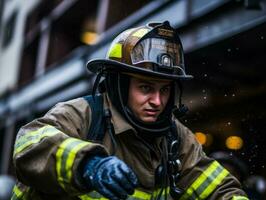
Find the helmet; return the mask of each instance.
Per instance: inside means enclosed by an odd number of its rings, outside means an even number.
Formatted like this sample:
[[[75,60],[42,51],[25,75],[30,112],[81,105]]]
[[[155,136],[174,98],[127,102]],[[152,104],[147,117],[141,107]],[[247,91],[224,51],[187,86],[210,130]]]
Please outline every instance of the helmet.
[[[87,63],[87,67],[90,71],[98,74],[94,85],[93,94],[94,94],[100,80],[101,75],[107,76],[104,82],[107,93],[110,98],[112,103],[123,116],[137,129],[143,134],[146,133],[152,133],[151,136],[160,136],[168,131],[172,124],[171,116],[175,103],[175,94],[177,81],[192,78],[192,76],[186,74],[185,69],[183,51],[182,45],[175,29],[171,27],[168,21],[161,23],[149,23],[148,25],[126,30],[116,37],[111,44],[105,59],[98,59],[92,60]],[[149,78],[174,80],[171,95],[164,111],[159,117],[157,121],[152,123],[144,123],[135,117],[127,106],[129,79],[130,76],[134,76],[137,74]],[[181,101],[181,94],[179,100]]]
[[[126,72],[142,74],[143,75],[175,80],[180,79],[191,79],[192,76],[186,74],[185,69],[183,51],[182,45],[175,29],[171,27],[168,21],[163,22],[165,23],[149,23],[148,25],[126,30],[117,36],[112,43],[106,56],[106,59],[98,59],[92,60],[87,63],[87,68],[91,71],[95,73],[106,70],[110,72],[116,71],[120,73]]]

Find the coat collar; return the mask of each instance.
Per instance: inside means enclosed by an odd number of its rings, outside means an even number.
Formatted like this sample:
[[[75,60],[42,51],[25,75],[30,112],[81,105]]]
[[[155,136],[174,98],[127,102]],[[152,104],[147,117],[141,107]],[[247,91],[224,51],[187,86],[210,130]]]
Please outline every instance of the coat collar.
[[[115,105],[112,105],[111,101],[106,93],[104,95],[103,93],[104,101],[104,108],[109,108],[112,114],[112,121],[114,128],[115,134],[119,134],[125,132],[129,130],[131,130],[136,133],[136,131],[126,120],[118,111],[114,106]]]

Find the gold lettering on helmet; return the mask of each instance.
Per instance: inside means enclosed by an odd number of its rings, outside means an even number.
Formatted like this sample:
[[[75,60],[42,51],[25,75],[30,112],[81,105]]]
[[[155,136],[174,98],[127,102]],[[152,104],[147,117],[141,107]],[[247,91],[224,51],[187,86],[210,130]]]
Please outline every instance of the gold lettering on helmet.
[[[169,37],[174,37],[174,31],[172,30],[160,28],[158,30],[158,35]]]

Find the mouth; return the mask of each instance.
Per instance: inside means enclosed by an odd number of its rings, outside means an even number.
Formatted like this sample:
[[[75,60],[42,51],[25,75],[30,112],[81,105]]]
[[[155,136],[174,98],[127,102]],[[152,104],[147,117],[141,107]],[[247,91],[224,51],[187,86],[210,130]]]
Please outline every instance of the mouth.
[[[159,111],[158,109],[144,109],[144,113],[145,111],[146,115],[151,116],[157,116]]]

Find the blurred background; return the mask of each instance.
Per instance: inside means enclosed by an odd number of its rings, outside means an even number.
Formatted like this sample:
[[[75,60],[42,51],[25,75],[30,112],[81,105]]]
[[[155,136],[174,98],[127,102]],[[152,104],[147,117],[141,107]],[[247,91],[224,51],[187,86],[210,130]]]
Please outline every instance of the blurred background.
[[[266,70],[265,66],[266,58],[266,0],[125,0],[121,1],[117,0],[0,0],[0,175],[13,177],[12,154],[14,141],[18,130],[21,126],[47,112],[55,103],[85,95],[91,92],[94,76],[86,71],[85,64],[90,58],[103,58],[112,39],[122,31],[130,27],[145,24],[150,21],[163,21],[167,20],[179,31],[185,52],[186,69],[188,73],[194,75],[194,80],[184,82],[184,102],[190,109],[189,114],[180,120],[191,129],[205,150],[208,155],[221,151],[231,158],[235,157],[242,160],[241,165],[245,165],[248,176],[259,177],[264,180],[266,176],[265,156],[266,140]],[[265,189],[265,181],[260,188]]]

